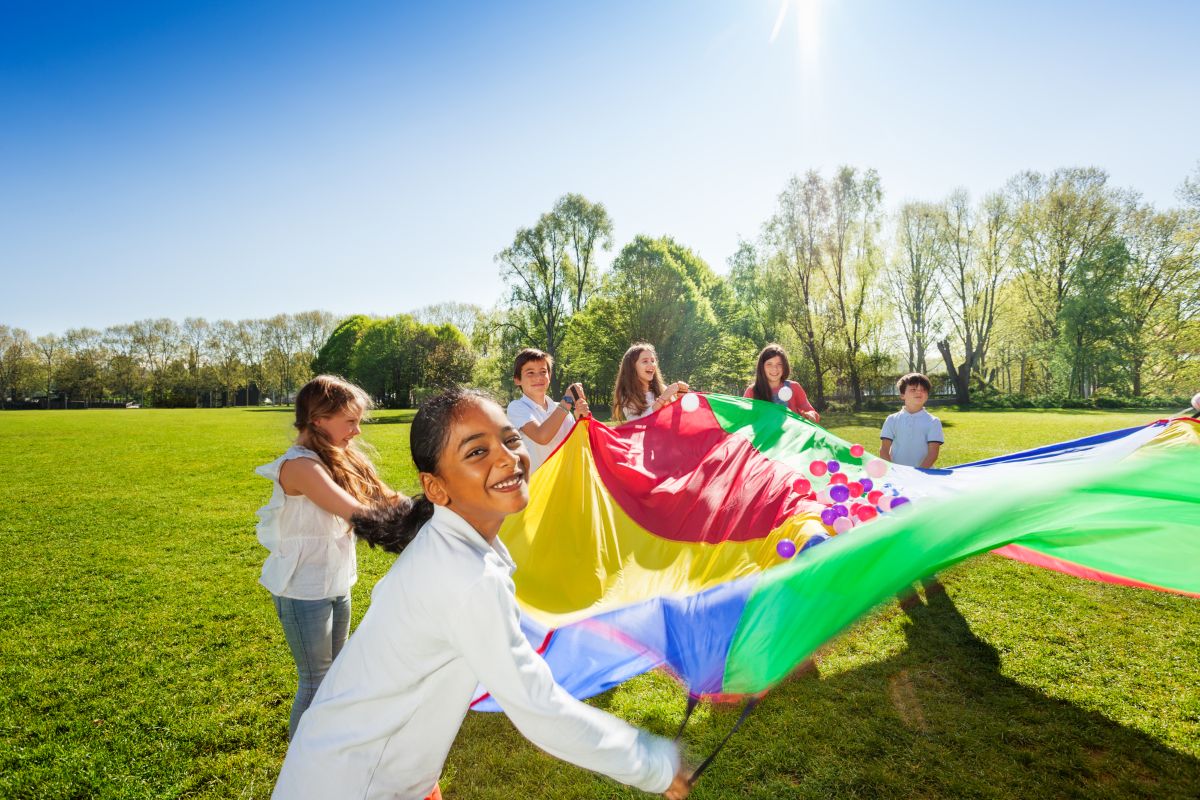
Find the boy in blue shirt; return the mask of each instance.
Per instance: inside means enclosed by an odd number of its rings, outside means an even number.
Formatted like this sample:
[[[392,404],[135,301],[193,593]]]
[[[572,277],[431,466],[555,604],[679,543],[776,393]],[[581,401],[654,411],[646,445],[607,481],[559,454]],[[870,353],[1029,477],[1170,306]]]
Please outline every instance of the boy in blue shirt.
[[[909,373],[900,378],[897,383],[897,389],[904,404],[901,410],[887,417],[881,431],[880,457],[895,463],[927,469],[935,464],[944,440],[941,422],[924,408],[932,388],[929,379],[921,373]],[[922,580],[927,597],[945,591],[936,574]],[[916,592],[910,590],[897,595],[903,610],[908,611],[920,603]]]
[[[900,378],[897,383],[897,389],[904,404],[901,410],[887,417],[882,427],[880,456],[894,463],[926,469],[931,468],[936,462],[944,439],[941,422],[924,408],[931,391],[931,383],[927,377],[919,373],[910,373]]]

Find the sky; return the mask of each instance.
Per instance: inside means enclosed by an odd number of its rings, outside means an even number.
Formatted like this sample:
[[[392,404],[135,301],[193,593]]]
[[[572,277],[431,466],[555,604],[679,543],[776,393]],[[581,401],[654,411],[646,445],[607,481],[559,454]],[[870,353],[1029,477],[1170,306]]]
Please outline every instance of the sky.
[[[615,246],[606,261],[637,234],[673,236],[723,273],[741,238],[756,238],[790,175],[816,169],[828,177],[841,164],[878,170],[889,210],[908,200],[938,200],[960,186],[979,198],[1022,170],[1095,165],[1160,208],[1176,204],[1175,190],[1200,162],[1200,47],[1200,2],[958,2],[954,0],[625,0],[591,3],[234,2],[4,2],[0,3],[0,323],[38,335],[159,317],[258,318],[312,309],[386,316],[449,300],[492,307],[505,293],[494,256],[568,191],[605,204],[614,223]]]

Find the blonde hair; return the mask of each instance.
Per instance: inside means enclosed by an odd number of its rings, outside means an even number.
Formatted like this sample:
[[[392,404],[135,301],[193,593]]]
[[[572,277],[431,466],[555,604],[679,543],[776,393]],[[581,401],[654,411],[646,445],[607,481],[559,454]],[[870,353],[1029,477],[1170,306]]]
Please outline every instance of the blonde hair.
[[[380,480],[374,465],[354,440],[345,448],[337,447],[322,429],[314,424],[316,420],[348,412],[366,415],[372,407],[371,400],[361,388],[338,377],[330,375],[319,375],[310,381],[298,392],[295,403],[295,426],[305,444],[317,454],[337,484],[362,503],[371,503],[389,499],[396,494]]]
[[[618,421],[624,421],[624,406],[631,406],[639,415],[648,408],[636,369],[636,365],[643,351],[648,351],[657,358],[657,354],[653,345],[645,342],[636,342],[628,348],[622,359],[614,385],[612,405],[612,416]],[[661,396],[667,388],[656,363],[655,373],[649,384],[649,390],[655,398]]]

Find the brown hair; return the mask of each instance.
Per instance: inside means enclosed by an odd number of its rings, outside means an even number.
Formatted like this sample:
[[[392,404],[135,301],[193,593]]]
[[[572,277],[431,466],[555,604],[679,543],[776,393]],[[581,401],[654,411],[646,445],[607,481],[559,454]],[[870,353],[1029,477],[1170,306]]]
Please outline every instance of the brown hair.
[[[932,393],[932,386],[930,380],[923,374],[914,372],[905,375],[897,380],[896,387],[898,393],[903,395],[906,389],[914,385],[923,387],[927,393]]]
[[[648,351],[657,358],[657,354],[653,345],[645,342],[637,342],[630,346],[623,356],[614,385],[612,405],[613,418],[618,421],[624,421],[624,406],[631,406],[640,414],[648,407],[636,371],[636,364],[644,351]],[[665,392],[666,386],[657,365],[654,376],[650,383],[649,390],[656,399]]]
[[[758,356],[755,379],[753,386],[753,395],[755,399],[771,402],[774,398],[771,390],[769,381],[765,373],[765,365],[768,360],[775,357],[781,358],[783,367],[783,373],[781,377],[781,384],[785,384],[790,377],[790,363],[785,350],[779,344],[770,343],[763,348]]]
[[[347,412],[366,414],[372,407],[370,399],[361,388],[338,377],[330,375],[319,375],[311,380],[298,392],[295,402],[295,426],[305,444],[317,454],[337,484],[362,503],[372,503],[392,498],[396,494],[381,481],[372,463],[354,441],[345,449],[335,446],[329,438],[314,422],[319,419]]]
[[[521,377],[521,371],[526,364],[533,361],[543,360],[547,363],[547,367],[552,373],[554,361],[552,356],[542,351],[535,348],[525,348],[518,353],[514,361],[513,378],[518,381]]]

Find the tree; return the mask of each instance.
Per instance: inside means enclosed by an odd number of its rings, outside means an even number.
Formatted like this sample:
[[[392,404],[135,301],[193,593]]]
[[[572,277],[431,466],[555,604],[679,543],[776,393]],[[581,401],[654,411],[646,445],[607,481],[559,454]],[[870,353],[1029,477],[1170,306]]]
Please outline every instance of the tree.
[[[54,334],[39,336],[34,343],[36,352],[40,357],[44,373],[46,404],[48,410],[51,406],[51,400],[58,362],[62,352],[62,340]]]
[[[104,391],[102,376],[104,356],[101,332],[88,328],[68,330],[63,338],[64,357],[61,361],[59,372],[59,388],[67,398],[78,397],[88,404],[100,398]]]
[[[738,248],[728,260],[729,272],[728,282],[742,311],[740,317],[743,323],[734,330],[754,343],[757,349],[781,339],[787,307],[787,291],[779,271],[771,269],[766,261],[760,261],[759,251],[751,241],[739,240]]]
[[[1013,220],[1010,206],[1004,194],[993,194],[984,199],[977,213],[972,210],[966,192],[961,190],[952,194],[945,207],[943,234],[947,247],[947,256],[941,264],[941,297],[963,358],[956,366],[950,339],[944,338],[938,342],[938,347],[955,388],[957,401],[961,406],[970,403],[970,380],[983,369],[990,344],[997,312],[1000,286],[1009,273]]]
[[[1181,292],[1193,298],[1200,293],[1200,282],[1197,277],[1200,260],[1200,236],[1195,235],[1196,215],[1178,210],[1158,213],[1150,206],[1141,206],[1131,211],[1124,221],[1123,239],[1128,259],[1128,267],[1115,290],[1124,325],[1128,371],[1134,397],[1143,395],[1143,369],[1157,342],[1173,334],[1171,322],[1181,318],[1169,307]],[[1166,316],[1159,313],[1167,305]]]
[[[338,323],[313,360],[312,367],[313,374],[327,374],[343,376],[349,376],[353,351],[363,333],[371,323],[370,317],[359,314],[347,318]]]
[[[569,246],[569,257],[567,275],[569,307],[572,315],[582,309],[598,282],[597,271],[594,262],[594,256],[597,246],[606,251],[612,247],[612,223],[603,204],[590,202],[580,194],[567,194],[556,202],[552,214],[560,220]]]
[[[822,232],[829,220],[830,208],[829,193],[817,172],[809,171],[802,180],[794,175],[778,198],[778,209],[764,226],[764,239],[771,253],[767,266],[777,268],[788,290],[785,294],[788,304],[787,320],[803,346],[813,378],[810,388],[814,404],[819,409],[825,409],[824,381],[829,369],[828,350],[826,345],[825,300],[822,290],[823,261],[821,243]]]
[[[834,334],[841,346],[834,351],[846,375],[855,408],[861,408],[863,399],[862,372],[865,345],[872,333],[874,321],[868,309],[880,262],[875,240],[880,226],[879,207],[882,201],[882,191],[877,173],[869,168],[860,178],[853,167],[842,166],[829,188],[831,217],[824,236],[828,262],[822,274],[830,292]]]
[[[0,409],[4,408],[9,398],[15,399],[15,393],[32,371],[31,359],[33,351],[33,344],[28,333],[21,328],[11,328],[6,325],[0,325]]]
[[[552,213],[547,213],[531,228],[519,229],[512,245],[497,255],[503,277],[509,286],[511,307],[523,313],[513,318],[516,323],[529,322],[529,328],[524,331],[526,341],[548,353],[557,360],[558,350],[568,318],[567,288],[569,279],[566,249],[570,239],[562,220]],[[557,392],[557,368],[551,378],[553,391]]]
[[[903,205],[898,213],[897,230],[899,257],[889,276],[892,291],[907,346],[908,371],[926,372],[926,352],[937,333],[935,317],[939,271],[947,255],[948,244],[943,231],[944,208],[934,204],[909,202]]]

